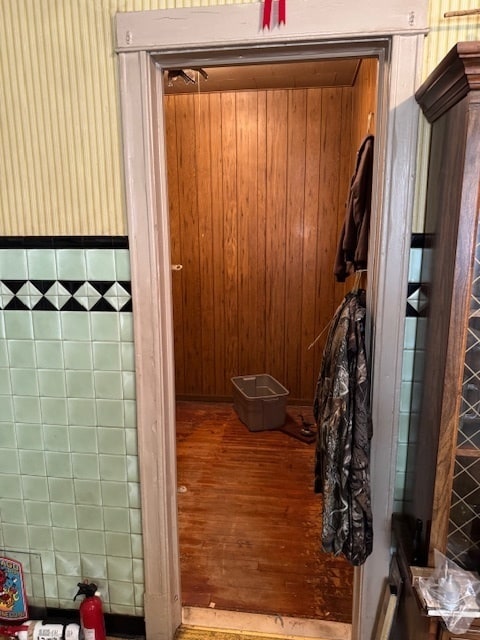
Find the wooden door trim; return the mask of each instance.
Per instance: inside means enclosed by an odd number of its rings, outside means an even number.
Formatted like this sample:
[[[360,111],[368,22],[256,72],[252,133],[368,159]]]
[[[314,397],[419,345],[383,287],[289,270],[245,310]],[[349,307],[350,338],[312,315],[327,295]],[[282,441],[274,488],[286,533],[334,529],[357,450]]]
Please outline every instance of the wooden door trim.
[[[256,45],[265,46],[277,42],[284,48],[301,40],[311,42],[360,39],[403,34],[410,35],[427,32],[428,0],[417,0],[413,10],[411,0],[356,0],[355,5],[349,0],[336,0],[327,4],[316,0],[289,3],[286,24],[277,26],[273,17],[271,29],[262,29],[262,3],[258,2],[203,7],[118,13],[116,17],[116,42],[118,51],[136,51],[143,50],[168,52],[179,48],[187,56],[193,51],[198,52],[212,44],[223,49],[230,46],[235,50],[242,48],[247,56],[251,47]]]
[[[160,238],[168,238],[168,216],[158,214],[166,205],[166,164],[156,122],[163,115],[157,113],[157,67],[148,52],[137,52],[129,55],[121,54],[119,60],[122,91],[121,99],[124,126],[125,197],[129,220],[129,234],[134,327],[138,447],[140,474],[144,557],[150,560],[144,563],[144,608],[147,638],[171,639],[181,618],[179,554],[176,509],[175,405],[171,306],[170,255],[168,243],[159,242]]]
[[[175,398],[173,368],[173,339],[167,191],[163,123],[161,52],[157,49],[155,55],[144,49],[119,53],[120,86],[124,151],[125,189],[131,259],[137,387],[137,413],[145,568],[145,618],[148,639],[170,640],[181,621],[180,581],[176,513]],[[424,36],[415,33],[382,38],[382,44],[347,38],[334,46],[339,55],[377,55],[380,61],[375,200],[369,282],[370,315],[375,331],[372,335],[373,417],[377,427],[372,446],[372,494],[375,536],[374,552],[356,577],[352,638],[366,640],[371,636],[384,578],[388,572],[390,553],[390,522],[393,503],[403,340],[404,312],[398,301],[404,301],[407,281],[410,231],[413,203],[418,108],[413,97],[417,85]],[[332,56],[332,44],[313,40],[290,49],[269,41],[268,36],[256,50],[258,57],[280,60]],[[223,45],[209,47],[217,57],[230,64],[244,62],[243,54],[233,47],[227,51]],[[209,54],[204,46],[190,52],[190,61],[195,62]],[[181,44],[177,43],[178,55],[185,55]],[[170,44],[165,55],[172,56]]]

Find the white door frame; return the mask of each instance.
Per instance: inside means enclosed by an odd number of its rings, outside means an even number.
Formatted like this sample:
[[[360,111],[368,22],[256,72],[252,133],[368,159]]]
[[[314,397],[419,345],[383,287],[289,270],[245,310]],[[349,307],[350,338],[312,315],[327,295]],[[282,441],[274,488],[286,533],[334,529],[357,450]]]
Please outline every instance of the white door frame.
[[[370,640],[390,559],[392,510],[395,475],[399,405],[410,234],[413,203],[418,114],[414,93],[418,85],[426,17],[426,1],[409,13],[406,0],[334,0],[339,13],[319,0],[297,0],[287,18],[287,28],[259,32],[260,5],[252,4],[116,14],[119,61],[126,200],[131,263],[136,363],[138,446],[140,469],[145,576],[144,604],[147,640],[170,640],[181,621],[181,604],[176,492],[175,401],[170,247],[163,107],[162,67],[246,63],[254,61],[285,61],[354,55],[379,57],[380,67],[376,141],[376,181],[369,264],[369,301],[372,332],[372,413],[374,428],[371,471],[374,524],[374,551],[355,578],[352,640]],[[323,25],[318,31],[311,25]]]

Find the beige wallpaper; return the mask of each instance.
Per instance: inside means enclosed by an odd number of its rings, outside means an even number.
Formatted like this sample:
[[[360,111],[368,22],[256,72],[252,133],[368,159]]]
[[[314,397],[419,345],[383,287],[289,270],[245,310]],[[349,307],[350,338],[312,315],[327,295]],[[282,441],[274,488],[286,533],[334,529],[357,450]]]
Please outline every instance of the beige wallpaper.
[[[124,215],[115,53],[113,49],[113,17],[116,12],[225,4],[234,4],[233,0],[64,0],[0,0],[0,36],[2,44],[0,65],[0,235],[122,235],[127,233]],[[431,0],[431,31],[426,40],[424,76],[456,41],[479,38],[480,17],[443,19],[446,10],[476,8],[478,0]],[[421,142],[419,152],[420,163],[417,210],[421,211],[424,157],[426,144]],[[421,214],[416,214],[415,229],[421,231]],[[422,126],[421,135],[425,140],[427,135]]]
[[[423,70],[422,79],[426,78],[444,56],[457,42],[480,39],[480,15],[449,18],[443,17],[446,12],[461,10],[476,9],[480,7],[478,0],[430,0],[429,17],[430,30],[425,42]],[[415,203],[412,228],[414,232],[422,232],[424,224],[423,216],[426,191],[426,181],[428,165],[429,135],[429,127],[425,120],[420,117]]]
[[[0,67],[0,235],[126,235],[126,225],[124,217],[116,69],[113,35],[113,17],[115,12],[224,4],[218,1],[156,0],[0,0],[0,39],[2,46]]]

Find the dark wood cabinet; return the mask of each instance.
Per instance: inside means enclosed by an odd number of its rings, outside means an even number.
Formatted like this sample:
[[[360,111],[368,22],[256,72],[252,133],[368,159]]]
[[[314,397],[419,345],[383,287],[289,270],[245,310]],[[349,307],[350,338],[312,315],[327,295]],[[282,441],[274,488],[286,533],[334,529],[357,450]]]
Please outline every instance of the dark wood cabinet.
[[[465,568],[480,570],[480,233],[478,219],[480,200],[480,42],[466,42],[455,46],[415,94],[425,116],[431,124],[431,140],[425,218],[425,231],[432,244],[429,272],[425,272],[429,305],[425,350],[424,391],[419,423],[413,506],[414,515],[429,524],[428,563],[433,564],[433,550],[437,549]]]
[[[416,442],[416,459],[413,465],[412,517],[424,521],[426,559],[429,566],[434,566],[434,549],[438,550],[465,569],[480,571],[480,236],[479,219],[480,197],[480,42],[457,43],[417,91],[416,98],[431,127],[428,179],[425,209],[425,232],[429,247],[424,259],[422,278],[424,293],[428,300],[428,316],[423,344],[417,344],[424,357],[423,393]],[[455,636],[442,629],[438,620],[436,631],[431,627],[420,636],[441,638],[478,637],[469,635]],[[418,609],[413,615],[420,621],[425,619]]]

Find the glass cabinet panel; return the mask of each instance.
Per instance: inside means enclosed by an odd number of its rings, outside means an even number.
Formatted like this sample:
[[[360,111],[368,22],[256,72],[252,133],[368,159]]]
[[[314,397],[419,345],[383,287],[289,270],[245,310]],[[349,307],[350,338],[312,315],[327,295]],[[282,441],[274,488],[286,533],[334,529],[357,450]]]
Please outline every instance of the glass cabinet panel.
[[[449,523],[449,529],[446,555],[466,569],[479,571],[480,567],[480,235],[477,229],[477,240],[473,273],[470,313],[467,335],[462,392],[462,403],[459,424]]]

